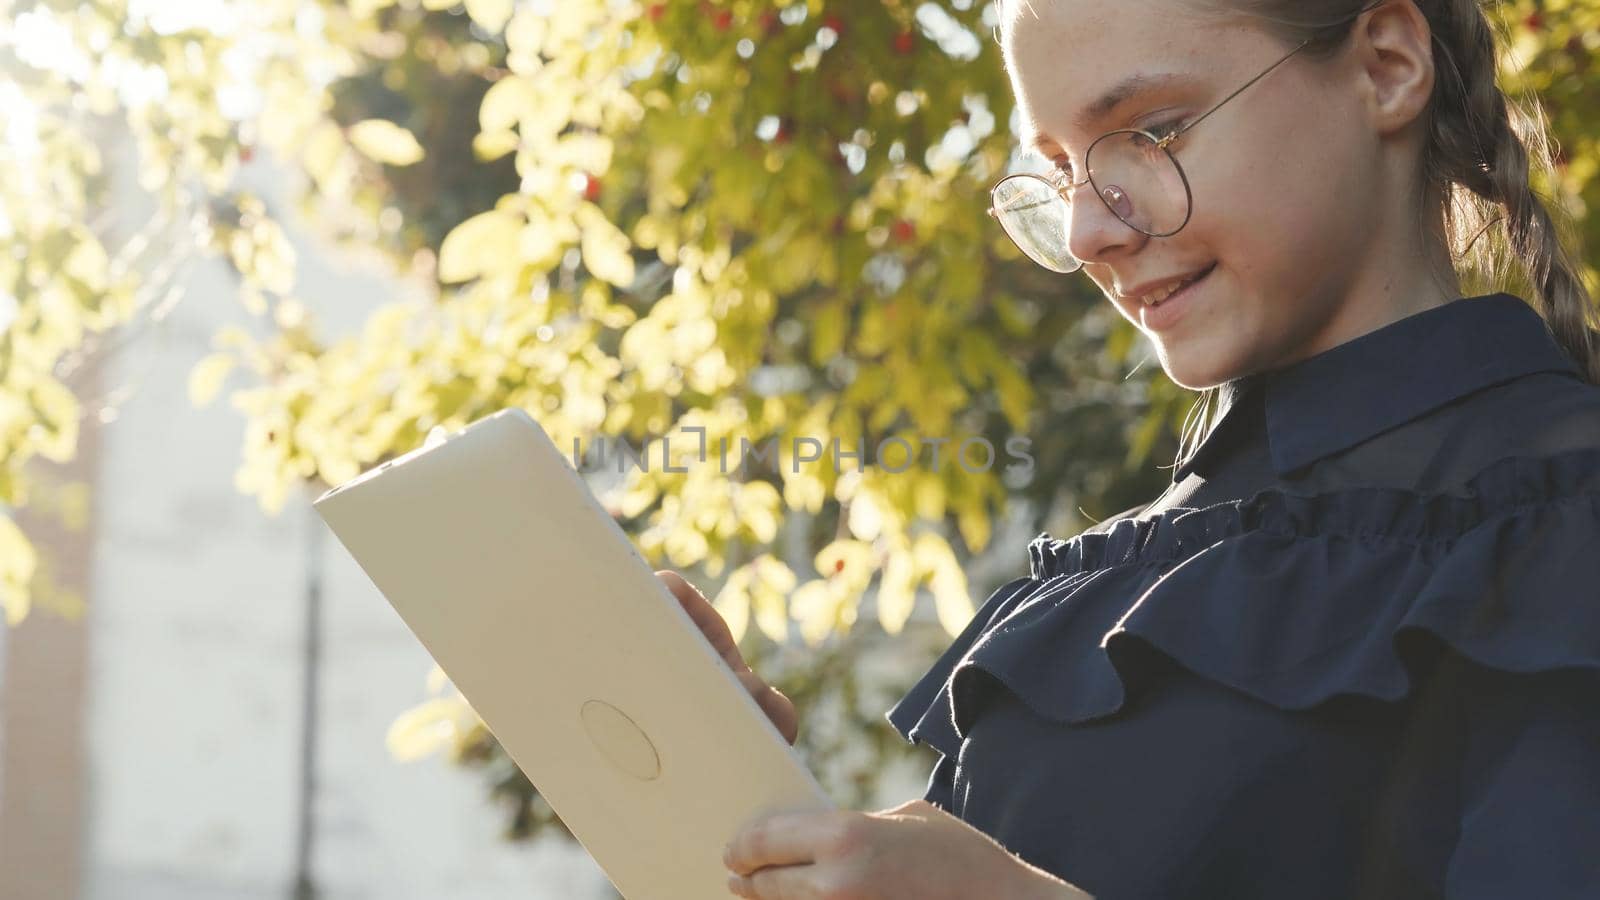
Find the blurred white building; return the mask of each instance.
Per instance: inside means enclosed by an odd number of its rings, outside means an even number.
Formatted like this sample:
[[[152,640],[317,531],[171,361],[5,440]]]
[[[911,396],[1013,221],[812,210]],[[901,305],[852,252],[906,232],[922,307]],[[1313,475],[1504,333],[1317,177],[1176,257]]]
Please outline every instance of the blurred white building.
[[[300,814],[306,676],[308,590],[321,590],[322,622],[308,866],[318,898],[381,899],[615,898],[601,871],[579,847],[557,838],[516,846],[499,837],[506,814],[488,801],[484,777],[436,759],[401,764],[389,758],[383,738],[392,718],[424,697],[429,656],[300,497],[272,519],[233,487],[244,420],[223,398],[197,411],[187,399],[188,373],[223,323],[252,328],[224,262],[198,258],[183,275],[183,298],[162,320],[140,327],[104,361],[99,383],[131,388],[104,425],[86,422],[83,451],[70,474],[91,485],[91,512],[85,532],[38,529],[59,581],[82,592],[87,614],[76,624],[38,610],[12,634],[0,627],[0,893],[2,900],[203,900],[293,897],[304,826]],[[397,298],[406,288],[381,271],[332,260],[294,220],[282,173],[258,160],[240,175],[289,224],[299,257],[299,295],[314,301],[326,336],[351,332],[371,308]],[[142,222],[148,210],[137,190],[126,189],[118,205],[120,228]]]

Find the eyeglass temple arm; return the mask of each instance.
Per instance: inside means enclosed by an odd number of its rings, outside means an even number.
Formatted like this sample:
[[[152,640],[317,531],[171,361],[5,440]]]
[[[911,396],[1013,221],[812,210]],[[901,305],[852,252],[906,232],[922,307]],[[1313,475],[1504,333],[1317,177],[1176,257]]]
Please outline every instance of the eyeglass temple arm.
[[[1164,148],[1179,136],[1197,124],[1237,95],[1313,41],[1308,38],[1299,44],[1265,70],[1220,101],[1209,110],[1177,131],[1172,133],[1160,141],[1159,145]],[[1372,0],[1355,11],[1341,18],[1340,22],[1329,24],[1339,24],[1348,19],[1358,18],[1362,14],[1383,5],[1388,0]]]
[[[1181,135],[1198,124],[1222,106],[1298,52],[1310,43],[1310,38],[1299,44],[1271,65],[1224,98],[1196,119],[1192,120],[1179,130],[1171,133],[1158,142],[1159,146],[1165,147]]]

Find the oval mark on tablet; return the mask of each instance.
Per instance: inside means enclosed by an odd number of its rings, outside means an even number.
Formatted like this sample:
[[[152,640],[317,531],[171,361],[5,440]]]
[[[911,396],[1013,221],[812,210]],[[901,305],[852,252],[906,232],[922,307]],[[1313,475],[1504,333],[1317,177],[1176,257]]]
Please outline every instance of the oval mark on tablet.
[[[585,702],[581,708],[580,715],[587,734],[606,759],[624,773],[643,780],[652,780],[660,775],[659,757],[654,746],[645,733],[625,714],[610,704],[595,698]]]

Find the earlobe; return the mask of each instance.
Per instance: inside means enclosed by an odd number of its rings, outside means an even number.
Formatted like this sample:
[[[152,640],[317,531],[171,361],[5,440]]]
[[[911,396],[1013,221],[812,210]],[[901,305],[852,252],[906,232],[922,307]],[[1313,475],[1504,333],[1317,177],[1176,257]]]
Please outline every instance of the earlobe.
[[[1378,7],[1356,22],[1352,39],[1357,43],[1359,60],[1371,89],[1369,98],[1374,128],[1382,135],[1404,129],[1422,114],[1432,93],[1436,71],[1430,24],[1412,0],[1398,0]]]

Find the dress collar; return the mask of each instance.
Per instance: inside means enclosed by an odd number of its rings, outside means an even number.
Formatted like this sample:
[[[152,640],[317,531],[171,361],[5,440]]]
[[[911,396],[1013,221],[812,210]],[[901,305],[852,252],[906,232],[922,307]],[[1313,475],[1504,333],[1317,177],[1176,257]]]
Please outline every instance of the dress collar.
[[[1580,372],[1553,337],[1542,317],[1526,301],[1505,292],[1457,300],[1411,315],[1288,366],[1244,376],[1219,386],[1220,419],[1190,456],[1174,469],[1173,482],[1180,481],[1207,459],[1217,454],[1247,419],[1245,399],[1259,400],[1264,408],[1268,450],[1274,470],[1280,477],[1490,385],[1536,372],[1559,371],[1581,378]]]

